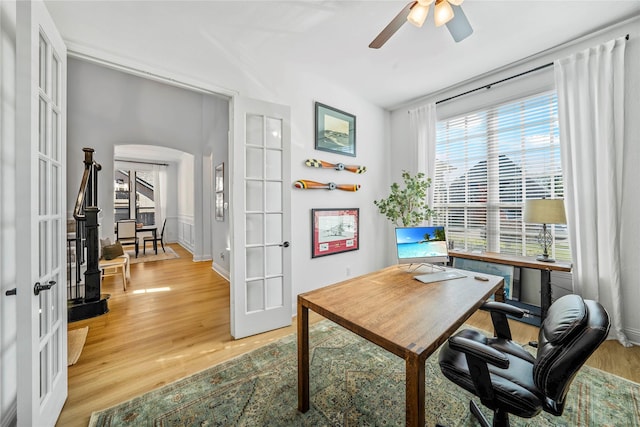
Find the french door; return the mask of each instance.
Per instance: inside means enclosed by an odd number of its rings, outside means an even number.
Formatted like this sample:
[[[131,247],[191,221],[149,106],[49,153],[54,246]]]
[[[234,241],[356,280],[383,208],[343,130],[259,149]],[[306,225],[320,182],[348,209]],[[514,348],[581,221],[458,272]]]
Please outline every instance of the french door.
[[[17,91],[16,108],[16,190],[18,195],[16,207],[17,311],[17,423],[21,426],[46,426],[55,424],[67,396],[67,340],[66,271],[64,267],[65,252],[66,148],[66,48],[44,4],[39,1],[17,1],[16,6]]]
[[[230,210],[232,243],[231,274],[231,333],[235,339],[290,325],[292,318],[291,252],[290,243],[291,230],[290,209],[291,180],[290,175],[290,107],[237,97],[233,101],[233,135],[230,146],[232,186]]]

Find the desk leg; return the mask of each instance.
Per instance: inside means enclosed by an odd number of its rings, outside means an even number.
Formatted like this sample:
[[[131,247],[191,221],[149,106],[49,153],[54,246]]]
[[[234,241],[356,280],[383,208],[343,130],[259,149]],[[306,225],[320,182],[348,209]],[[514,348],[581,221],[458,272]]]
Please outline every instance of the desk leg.
[[[415,355],[409,355],[406,360],[406,426],[425,426],[425,362]]]
[[[541,280],[541,323],[546,318],[547,312],[551,304],[552,297],[551,293],[550,276],[550,270],[540,270]]]
[[[308,307],[303,306],[300,300],[298,300],[297,313],[298,353],[298,410],[301,412],[307,412],[310,406],[309,387],[309,311]]]

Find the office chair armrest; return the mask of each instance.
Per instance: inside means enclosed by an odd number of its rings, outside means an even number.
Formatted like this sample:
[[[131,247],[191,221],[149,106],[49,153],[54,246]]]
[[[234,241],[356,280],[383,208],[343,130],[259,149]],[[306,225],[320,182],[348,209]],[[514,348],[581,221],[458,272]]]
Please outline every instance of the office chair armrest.
[[[485,363],[488,363],[502,369],[505,369],[509,367],[509,360],[504,353],[494,348],[470,339],[458,336],[453,336],[449,338],[449,346],[454,350],[459,351],[468,356],[472,356]]]
[[[487,301],[480,307],[482,310],[492,312],[498,312],[506,315],[510,315],[514,317],[521,318],[525,315],[525,311],[517,307],[505,303],[493,301]]]
[[[522,318],[526,312],[519,308],[505,303],[492,301],[487,301],[480,308],[483,310],[490,312],[495,333],[498,338],[511,340],[512,337],[509,325],[507,319],[507,314],[517,318]]]

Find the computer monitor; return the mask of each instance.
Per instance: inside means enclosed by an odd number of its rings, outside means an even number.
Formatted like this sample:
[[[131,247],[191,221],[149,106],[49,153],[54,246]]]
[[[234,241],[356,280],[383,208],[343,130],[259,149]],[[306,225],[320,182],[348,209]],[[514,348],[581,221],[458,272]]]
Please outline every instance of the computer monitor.
[[[402,264],[423,264],[446,263],[448,260],[448,251],[444,226],[418,226],[416,227],[397,227],[395,231],[396,239],[398,262]]]

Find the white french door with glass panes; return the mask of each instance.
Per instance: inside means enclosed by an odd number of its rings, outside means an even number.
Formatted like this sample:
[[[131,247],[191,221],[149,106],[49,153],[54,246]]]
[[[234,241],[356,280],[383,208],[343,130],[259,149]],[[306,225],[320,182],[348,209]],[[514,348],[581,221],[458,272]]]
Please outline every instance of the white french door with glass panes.
[[[16,102],[17,176],[16,226],[17,292],[17,425],[22,426],[46,426],[55,424],[67,396],[67,314],[64,259],[65,248],[66,152],[65,112],[66,92],[66,48],[44,4],[38,1],[18,1],[16,19],[17,73],[16,78],[17,98]]]
[[[290,107],[237,97],[233,101],[233,134],[231,152],[231,199],[230,204],[232,244],[231,273],[231,333],[235,339],[291,325],[292,317],[291,251],[289,244],[291,233],[290,206]]]

